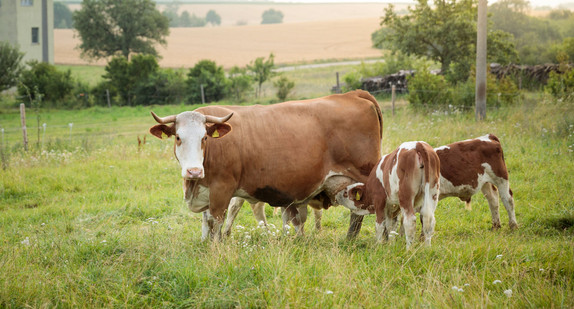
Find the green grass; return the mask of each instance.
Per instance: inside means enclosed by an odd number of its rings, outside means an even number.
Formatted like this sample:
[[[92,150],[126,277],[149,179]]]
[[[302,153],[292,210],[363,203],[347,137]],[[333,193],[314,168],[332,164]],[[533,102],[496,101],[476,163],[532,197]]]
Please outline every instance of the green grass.
[[[136,136],[142,137],[154,122],[147,111],[151,108],[98,108],[80,111],[42,111],[42,118],[64,126],[47,132],[44,148],[33,147],[27,154],[19,150],[20,132],[6,134],[8,168],[0,173],[0,307],[131,307],[140,308],[177,307],[210,308],[233,307],[288,307],[297,308],[364,307],[491,307],[574,307],[574,203],[572,199],[574,163],[574,104],[554,103],[542,99],[527,101],[520,106],[488,111],[488,121],[476,123],[473,114],[415,113],[401,104],[395,116],[390,115],[389,102],[383,102],[384,129],[383,150],[388,152],[407,140],[425,140],[436,146],[489,133],[495,133],[502,141],[515,199],[519,230],[509,231],[506,212],[501,209],[502,229],[491,232],[488,205],[482,196],[474,197],[472,211],[465,210],[462,202],[452,198],[440,201],[436,214],[436,233],[430,249],[418,245],[406,252],[404,238],[393,244],[376,245],[374,233],[374,217],[367,217],[358,239],[350,242],[345,240],[350,212],[340,206],[324,211],[322,231],[316,232],[308,221],[306,236],[297,238],[272,229],[270,233],[258,228],[248,206],[241,210],[231,238],[220,244],[200,242],[201,215],[192,213],[183,205],[178,165],[173,156],[172,141],[162,141],[148,136],[148,143],[138,149]],[[0,123],[6,127],[18,126],[18,113],[0,113]],[[190,106],[167,106],[153,108],[160,114],[178,112]],[[280,217],[272,217],[272,208],[266,208],[268,220],[276,226],[281,226]],[[69,141],[67,122],[75,122]],[[511,298],[503,293],[511,289]]]

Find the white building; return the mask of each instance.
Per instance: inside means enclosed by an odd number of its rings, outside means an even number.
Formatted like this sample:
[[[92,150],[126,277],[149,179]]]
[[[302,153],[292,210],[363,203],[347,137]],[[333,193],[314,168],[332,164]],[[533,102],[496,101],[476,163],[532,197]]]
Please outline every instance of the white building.
[[[54,17],[53,0],[0,0],[0,41],[6,41],[19,48],[20,51],[25,53],[22,61],[35,60],[42,62],[54,63],[54,46],[53,23]]]

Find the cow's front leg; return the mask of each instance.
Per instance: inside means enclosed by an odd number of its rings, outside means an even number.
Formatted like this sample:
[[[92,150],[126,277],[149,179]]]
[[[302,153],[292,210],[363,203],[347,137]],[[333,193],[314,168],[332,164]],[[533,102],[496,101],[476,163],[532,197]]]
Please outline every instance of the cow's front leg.
[[[230,235],[232,226],[235,220],[237,215],[241,208],[244,202],[244,199],[236,197],[235,197],[231,199],[231,200],[228,207],[226,218],[222,233],[224,237],[229,237]]]
[[[234,190],[220,186],[213,186],[210,189],[209,199],[210,199],[209,211],[213,218],[213,224],[211,227],[211,232],[213,236],[213,240],[216,242],[222,241],[222,235],[221,230],[224,223],[225,215],[231,200],[233,192]]]
[[[202,233],[201,240],[204,241],[208,239],[209,238],[213,238],[213,233],[212,233],[214,221],[213,217],[210,213],[208,209],[202,213]]]

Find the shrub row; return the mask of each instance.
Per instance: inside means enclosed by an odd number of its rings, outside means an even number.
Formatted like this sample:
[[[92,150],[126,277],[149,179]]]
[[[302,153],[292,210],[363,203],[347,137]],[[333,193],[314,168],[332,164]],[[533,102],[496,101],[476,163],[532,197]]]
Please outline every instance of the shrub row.
[[[223,67],[210,60],[201,60],[185,74],[182,70],[160,69],[155,57],[150,55],[135,55],[129,60],[123,57],[113,57],[105,68],[102,82],[93,87],[73,79],[70,70],[60,71],[53,65],[47,63],[29,62],[28,67],[21,75],[17,92],[25,102],[46,107],[73,108],[114,105],[155,105],[187,103],[191,104],[216,102],[225,99],[235,102],[243,102],[251,95],[255,95],[254,87],[256,74],[252,70],[235,67],[226,74]],[[285,100],[294,86],[293,82],[282,76],[274,85],[277,89],[277,95],[280,100]],[[274,75],[270,73],[263,81],[267,80]],[[274,63],[268,61],[271,68]]]

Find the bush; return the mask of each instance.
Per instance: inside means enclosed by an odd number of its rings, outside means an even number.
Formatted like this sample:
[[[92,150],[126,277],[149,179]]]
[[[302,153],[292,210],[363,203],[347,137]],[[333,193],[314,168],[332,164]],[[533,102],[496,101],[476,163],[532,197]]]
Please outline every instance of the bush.
[[[520,95],[517,87],[510,77],[505,77],[499,80],[492,74],[488,72],[487,77],[487,107],[493,107],[510,106],[519,101]],[[452,103],[449,105],[467,110],[473,109],[476,103],[475,100],[475,84],[476,78],[473,72],[466,82],[460,83],[452,87]]]
[[[274,82],[274,85],[277,89],[277,96],[280,101],[285,101],[291,91],[294,87],[295,83],[284,76],[281,76],[278,80]]]
[[[358,70],[356,71],[352,71],[343,75],[343,79],[342,77],[344,83],[341,88],[342,92],[346,92],[354,90],[359,89],[362,87],[362,82],[361,80],[363,76]]]
[[[452,103],[452,89],[448,87],[448,84],[443,75],[435,75],[430,72],[427,67],[420,69],[412,76],[407,77],[408,89],[409,93],[407,97],[412,107],[419,108],[437,107],[446,106]]]
[[[242,69],[236,66],[234,66],[229,73],[229,92],[231,96],[235,101],[240,102],[244,100],[246,95],[249,91],[253,89],[253,85],[254,81],[252,77],[248,74],[246,69]]]
[[[205,98],[205,102],[211,102],[223,99],[227,91],[229,82],[226,77],[222,66],[217,66],[215,62],[211,60],[200,60],[194,67],[189,70],[187,82],[188,102],[192,104],[201,102],[201,86],[202,84]]]
[[[550,73],[549,78],[544,90],[555,98],[561,100],[574,100],[574,69],[571,68],[567,69],[566,68],[564,73],[552,72]]]
[[[0,75],[0,92],[1,92],[17,85],[18,78],[23,68],[21,61],[24,55],[24,53],[19,50],[18,47],[14,47],[9,43],[0,41],[0,72],[3,72]]]
[[[44,101],[53,106],[58,106],[66,99],[70,97],[74,88],[74,81],[71,76],[71,71],[62,72],[57,70],[55,66],[44,62],[39,62],[34,60],[28,62],[29,69],[23,71],[20,80],[21,82],[18,86],[18,94],[25,97],[32,101],[37,100]]]
[[[271,9],[264,11],[262,15],[262,20],[261,24],[273,24],[282,23],[284,17],[282,12],[277,10]]]
[[[103,77],[109,82],[98,86],[99,90],[109,89],[110,93],[119,95],[119,105],[132,105],[135,98],[135,89],[141,83],[145,83],[150,76],[159,70],[159,66],[154,55],[139,55],[134,55],[130,61],[123,57],[114,57],[105,68],[106,72]],[[107,88],[100,89],[104,84]]]
[[[152,105],[175,104],[183,102],[186,93],[185,82],[183,74],[172,69],[168,69],[164,70],[160,70],[150,75],[146,80],[142,81],[136,86],[135,93],[135,105]]]

